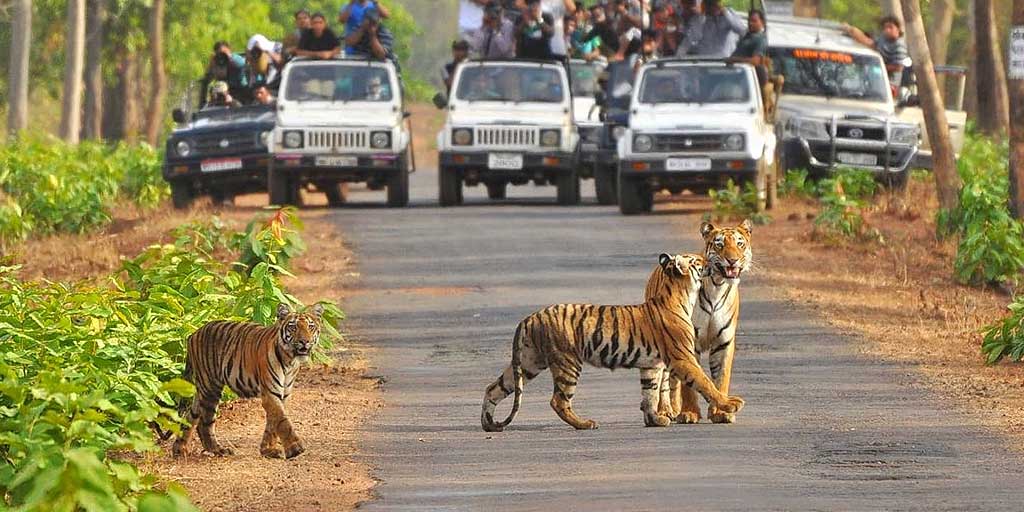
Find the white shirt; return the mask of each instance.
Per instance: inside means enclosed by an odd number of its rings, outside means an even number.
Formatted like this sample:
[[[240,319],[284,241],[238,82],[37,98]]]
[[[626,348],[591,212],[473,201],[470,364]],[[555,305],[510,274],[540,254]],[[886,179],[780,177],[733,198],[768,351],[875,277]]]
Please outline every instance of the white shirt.
[[[550,14],[553,19],[553,24],[554,32],[550,44],[551,52],[555,55],[563,56],[567,54],[567,48],[564,33],[564,26],[563,22],[566,12],[564,0],[541,0],[542,12]]]
[[[483,8],[470,0],[460,0],[458,27],[459,35],[463,34],[472,30],[478,29],[482,24],[483,16],[484,12]]]

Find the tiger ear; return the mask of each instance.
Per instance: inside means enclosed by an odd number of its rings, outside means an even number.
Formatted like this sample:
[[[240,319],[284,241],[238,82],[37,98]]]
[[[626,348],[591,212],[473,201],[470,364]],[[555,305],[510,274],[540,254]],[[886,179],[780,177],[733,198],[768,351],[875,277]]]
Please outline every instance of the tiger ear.
[[[746,232],[748,235],[752,233],[752,224],[750,220],[748,219],[744,219],[738,226],[738,228]]]
[[[280,303],[277,308],[277,318],[279,321],[284,319],[291,313],[291,309],[289,305],[284,303]]]
[[[706,240],[709,236],[716,228],[711,222],[703,221],[700,227],[700,233],[702,237]]]
[[[317,319],[321,319],[324,309],[323,304],[317,303],[309,310]]]
[[[663,268],[665,268],[668,264],[672,262],[672,256],[666,253],[661,253],[659,256],[659,265]]]

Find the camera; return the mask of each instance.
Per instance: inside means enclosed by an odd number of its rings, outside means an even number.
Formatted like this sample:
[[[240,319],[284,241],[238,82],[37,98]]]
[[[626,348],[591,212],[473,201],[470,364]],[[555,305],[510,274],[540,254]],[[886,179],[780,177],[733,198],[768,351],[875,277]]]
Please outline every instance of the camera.
[[[226,54],[218,52],[214,57],[214,61],[216,65],[221,66],[227,66],[229,62],[228,56]]]

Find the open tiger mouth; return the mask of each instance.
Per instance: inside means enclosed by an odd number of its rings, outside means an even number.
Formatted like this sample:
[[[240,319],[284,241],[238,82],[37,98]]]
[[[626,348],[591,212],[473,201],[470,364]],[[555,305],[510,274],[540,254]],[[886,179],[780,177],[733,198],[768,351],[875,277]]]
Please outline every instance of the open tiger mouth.
[[[732,279],[739,278],[741,270],[740,266],[731,266],[727,267],[721,264],[718,264],[718,267],[721,273],[724,277]]]

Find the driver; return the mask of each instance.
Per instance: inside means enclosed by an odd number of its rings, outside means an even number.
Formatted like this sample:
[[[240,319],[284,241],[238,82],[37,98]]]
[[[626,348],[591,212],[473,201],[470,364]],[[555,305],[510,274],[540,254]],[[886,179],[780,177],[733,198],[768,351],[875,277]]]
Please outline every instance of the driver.
[[[672,78],[666,77],[660,77],[654,84],[654,97],[656,102],[666,102],[670,103],[683,101],[683,97]]]
[[[500,97],[493,79],[489,75],[486,71],[481,69],[473,73],[469,83],[469,87],[467,93],[467,99],[479,101],[495,100]]]

